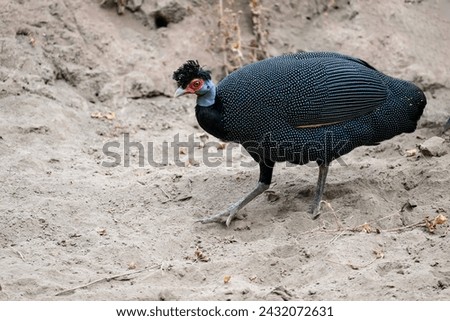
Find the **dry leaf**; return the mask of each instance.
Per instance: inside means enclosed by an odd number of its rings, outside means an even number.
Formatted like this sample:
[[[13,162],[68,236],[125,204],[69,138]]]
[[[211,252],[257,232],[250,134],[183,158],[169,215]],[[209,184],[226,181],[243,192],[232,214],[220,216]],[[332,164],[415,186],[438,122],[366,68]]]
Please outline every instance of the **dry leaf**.
[[[364,223],[361,228],[363,232],[370,233],[371,233],[372,229],[370,225],[368,223]]]
[[[418,151],[415,147],[414,149],[405,150],[407,151],[405,153],[406,157],[412,157],[417,155]]]
[[[447,217],[441,214],[440,214],[433,220],[433,224],[436,225],[442,224],[446,223],[448,219],[447,218]]]
[[[115,119],[116,115],[115,116],[115,112],[110,112],[105,114],[106,119],[110,120]]]
[[[105,113],[99,112],[95,112],[91,113],[91,118],[101,119],[112,120],[116,118],[115,112],[109,112]]]
[[[36,43],[36,42],[35,38],[30,35],[29,42],[32,47],[35,47]]]
[[[229,275],[225,275],[223,281],[224,279],[224,284],[226,284],[230,282],[231,278],[231,276]]]
[[[432,233],[433,232],[434,232],[435,227],[431,224],[433,223],[429,221],[428,218],[426,218],[424,219],[425,225],[428,229],[428,231]]]
[[[194,253],[197,261],[208,262],[210,259],[198,248],[197,248]]]
[[[447,217],[441,214],[440,214],[437,216],[432,220],[430,221],[427,216],[424,221],[425,221],[425,226],[428,228],[429,232],[433,233],[438,225],[439,225],[443,224],[447,222]]]

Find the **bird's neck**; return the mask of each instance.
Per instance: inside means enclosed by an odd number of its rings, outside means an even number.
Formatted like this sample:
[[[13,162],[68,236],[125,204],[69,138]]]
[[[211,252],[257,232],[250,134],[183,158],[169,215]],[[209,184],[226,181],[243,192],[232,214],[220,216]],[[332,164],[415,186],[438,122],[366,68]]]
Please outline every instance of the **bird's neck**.
[[[207,80],[204,85],[205,89],[205,93],[203,94],[198,95],[197,100],[197,105],[201,107],[210,107],[214,105],[215,104],[216,92],[216,87],[214,83],[210,80]]]
[[[199,124],[205,131],[214,136],[220,139],[224,140],[228,140],[226,132],[224,128],[223,117],[223,106],[221,101],[219,97],[215,97],[213,104],[206,106],[202,106],[198,104],[195,109],[196,113],[196,117]]]

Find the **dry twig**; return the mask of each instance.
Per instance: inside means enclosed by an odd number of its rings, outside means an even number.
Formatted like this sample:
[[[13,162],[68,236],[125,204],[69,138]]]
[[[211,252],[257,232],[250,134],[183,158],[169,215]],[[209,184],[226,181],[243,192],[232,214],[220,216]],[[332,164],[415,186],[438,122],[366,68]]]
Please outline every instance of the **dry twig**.
[[[25,262],[25,258],[24,257],[20,251],[16,250],[11,247],[12,251],[15,253]]]
[[[255,39],[251,43],[250,49],[252,49],[251,56],[253,61],[262,60],[268,57],[267,50],[267,43],[268,31],[264,30],[263,23],[264,20],[262,16],[262,11],[263,9],[260,0],[250,0],[250,3],[249,3],[252,15],[253,32]]]
[[[114,279],[118,279],[118,278],[130,275],[135,274],[151,269],[155,268],[160,267],[159,263],[158,265],[154,265],[146,268],[134,271],[130,271],[125,273],[118,274],[113,276],[105,277],[89,282],[89,283],[74,287],[70,289],[59,292],[54,295],[56,296],[60,296],[70,294],[74,292],[75,290],[85,288],[97,283],[105,281],[109,282],[110,281]]]
[[[223,53],[223,62],[225,75],[226,75],[248,63],[253,62],[267,58],[267,42],[268,34],[267,25],[268,15],[263,14],[264,7],[261,4],[261,0],[249,0],[249,6],[252,19],[252,29],[254,38],[247,44],[243,44],[240,23],[240,18],[243,13],[241,10],[235,11],[229,8],[233,6],[233,0],[227,0],[228,7],[224,8],[224,0],[219,0],[219,21],[218,25],[219,29],[219,36],[213,36],[215,39],[214,43],[220,43],[220,49]]]
[[[156,185],[163,193],[168,199],[168,200],[172,200],[171,196],[159,185],[157,183]]]
[[[312,230],[299,234],[299,236],[302,235],[312,234],[316,232],[335,233],[340,233],[329,242],[332,243],[336,241],[336,239],[345,234],[350,234],[358,232],[372,233],[391,232],[399,232],[420,227],[426,227],[429,233],[434,233],[438,225],[446,224],[447,220],[447,217],[441,214],[437,215],[434,219],[431,219],[427,216],[422,220],[413,224],[396,228],[381,230],[377,228],[372,228],[372,225],[376,223],[374,221],[366,223],[353,227],[343,227],[340,223],[333,209],[332,212],[335,217],[338,227],[335,229],[328,229],[324,228],[320,229],[316,228]],[[398,215],[397,213],[379,219],[376,221],[380,221]],[[327,202],[323,201],[327,206],[328,206]],[[330,209],[333,207],[329,206]]]
[[[333,263],[347,266],[354,270],[357,270],[362,269],[374,263],[376,260],[384,258],[384,253],[382,249],[376,249],[372,251],[376,256],[375,258],[368,262],[364,264],[358,265],[351,263],[343,263],[330,260],[326,260],[329,262]]]
[[[343,229],[343,226],[340,221],[336,214],[336,213],[333,208],[329,202],[325,201],[322,200],[321,203],[325,204],[331,211],[335,219],[338,231]]]

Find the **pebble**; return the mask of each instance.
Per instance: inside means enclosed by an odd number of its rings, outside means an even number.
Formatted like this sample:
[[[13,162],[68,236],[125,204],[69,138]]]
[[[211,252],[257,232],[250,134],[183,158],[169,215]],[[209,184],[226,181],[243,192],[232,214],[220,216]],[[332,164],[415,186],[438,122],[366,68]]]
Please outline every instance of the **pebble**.
[[[434,156],[439,157],[444,155],[448,152],[446,149],[447,146],[444,143],[445,141],[446,140],[440,137],[435,136],[430,138],[418,146],[420,150],[424,156]]]

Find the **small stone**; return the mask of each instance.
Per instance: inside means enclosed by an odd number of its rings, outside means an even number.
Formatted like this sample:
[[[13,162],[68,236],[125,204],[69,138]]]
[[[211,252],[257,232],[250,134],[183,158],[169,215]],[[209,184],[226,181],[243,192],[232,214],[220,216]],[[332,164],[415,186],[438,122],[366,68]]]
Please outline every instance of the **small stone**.
[[[167,290],[162,290],[158,295],[158,299],[161,301],[172,301],[176,300],[176,298],[174,294],[171,291]]]
[[[310,258],[311,256],[311,252],[310,251],[306,249],[305,251],[304,249],[304,254],[306,258]]]
[[[267,200],[270,202],[275,202],[279,199],[279,195],[278,195],[273,191],[266,191],[265,193],[267,196]]]
[[[414,200],[410,200],[412,199],[408,200],[408,203],[411,208],[414,208],[418,206],[418,203]]]
[[[126,6],[128,9],[134,12],[138,10],[139,10],[143,3],[143,0],[128,0]]]
[[[444,145],[445,139],[444,139],[440,137],[434,136],[425,141],[424,143],[420,144],[419,148],[423,155],[426,156],[434,156],[439,157],[444,155],[447,154],[447,150],[445,148],[446,146]]]

